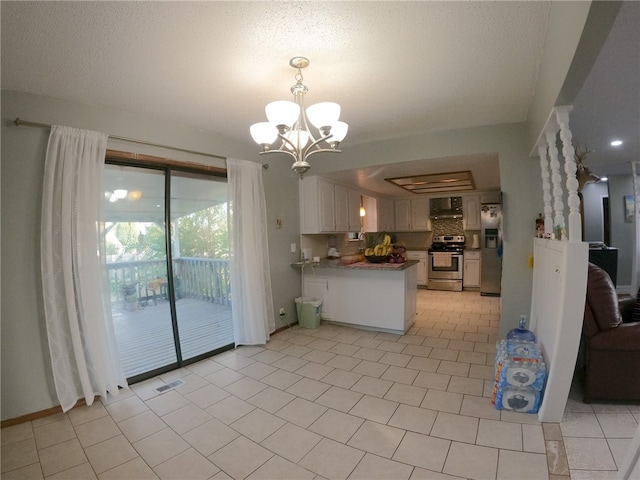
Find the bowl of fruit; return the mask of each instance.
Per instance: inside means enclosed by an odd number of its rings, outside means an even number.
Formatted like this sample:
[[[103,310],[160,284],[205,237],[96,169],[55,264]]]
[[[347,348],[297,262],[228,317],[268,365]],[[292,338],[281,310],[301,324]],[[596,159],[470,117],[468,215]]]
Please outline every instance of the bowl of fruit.
[[[390,235],[382,231],[380,234],[367,234],[366,240],[368,246],[364,252],[366,261],[370,263],[387,263],[393,250],[392,239]]]

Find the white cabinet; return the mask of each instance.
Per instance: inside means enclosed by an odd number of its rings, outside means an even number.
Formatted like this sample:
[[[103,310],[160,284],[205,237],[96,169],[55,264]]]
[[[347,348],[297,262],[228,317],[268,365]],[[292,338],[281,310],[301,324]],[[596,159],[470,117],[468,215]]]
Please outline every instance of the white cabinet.
[[[300,221],[302,234],[311,234],[335,232],[357,232],[361,230],[360,219],[359,215],[361,199],[359,191],[316,176],[304,177],[300,182]]]
[[[426,286],[428,278],[428,253],[425,251],[406,251],[407,260],[416,260],[420,262],[417,266],[417,284],[421,286]]]
[[[471,287],[473,288],[480,287],[480,275],[481,251],[471,251],[465,250],[464,254],[463,279],[463,287]]]
[[[377,200],[378,220],[378,224],[377,231],[392,231],[396,230],[394,208],[394,201],[390,199],[382,197],[378,197]]]
[[[410,199],[395,200],[394,204],[395,220],[395,231],[427,231],[431,229],[429,215],[429,200],[426,198]]]
[[[395,230],[400,231],[411,231],[411,201],[407,199],[401,200],[394,200],[395,226]]]
[[[334,191],[334,184],[319,177],[305,177],[299,182],[300,206],[300,213],[301,233],[306,234],[332,232],[336,231]]]
[[[360,212],[360,208],[362,204],[362,199],[361,195],[359,191],[354,189],[348,189],[348,225],[349,227],[347,231],[352,232],[360,232],[362,228],[361,221]]]
[[[364,268],[345,268],[317,267],[318,276],[305,276],[303,292],[317,298],[322,298],[321,317],[336,323],[401,334],[405,333],[415,321],[417,296],[416,279],[416,264],[397,269],[391,268],[380,270]]]
[[[481,230],[480,213],[480,195],[470,195],[468,196],[463,196],[462,203],[463,201],[463,228],[466,230]]]
[[[349,226],[349,188],[336,184],[334,187],[334,197],[335,219],[335,231],[340,232],[345,232],[350,231]]]
[[[362,195],[362,199],[365,212],[365,216],[363,219],[363,228],[364,232],[376,232],[378,231],[393,230],[388,228],[386,229],[382,227],[379,219],[379,200],[374,197]]]
[[[329,279],[317,277],[305,277],[304,281],[303,292],[303,297],[310,297],[322,300],[321,313],[321,318],[326,319],[331,319],[331,299],[329,287],[330,283]]]
[[[429,210],[429,199],[427,198],[411,199],[411,230],[416,231],[427,231],[431,229],[430,225]]]

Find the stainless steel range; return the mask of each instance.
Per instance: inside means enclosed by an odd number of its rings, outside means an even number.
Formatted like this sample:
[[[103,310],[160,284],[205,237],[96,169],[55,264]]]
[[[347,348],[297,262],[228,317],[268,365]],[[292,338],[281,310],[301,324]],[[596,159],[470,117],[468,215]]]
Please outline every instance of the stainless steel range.
[[[436,290],[462,291],[463,273],[463,254],[465,242],[465,237],[462,235],[437,235],[433,237],[431,247],[428,251],[428,288]]]

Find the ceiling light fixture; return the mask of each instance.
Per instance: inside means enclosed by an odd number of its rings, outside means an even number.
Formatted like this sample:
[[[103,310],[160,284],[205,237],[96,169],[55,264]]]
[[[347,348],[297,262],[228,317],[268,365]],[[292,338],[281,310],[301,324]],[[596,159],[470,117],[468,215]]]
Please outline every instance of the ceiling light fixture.
[[[340,105],[332,102],[321,102],[304,109],[304,96],[309,90],[303,83],[302,69],[309,65],[309,60],[304,57],[293,57],[288,64],[297,69],[296,84],[291,87],[291,91],[294,97],[294,101],[273,101],[264,108],[268,121],[251,124],[250,131],[252,137],[262,148],[260,154],[273,153],[286,153],[295,158],[291,168],[302,178],[304,173],[311,167],[307,160],[313,154],[324,152],[339,153],[338,146],[345,137],[349,126],[344,122],[338,120],[340,115]],[[309,122],[319,130],[320,138],[316,140],[308,127],[307,118]],[[279,139],[283,141],[277,149],[271,149],[271,145]],[[322,148],[319,144],[324,141],[328,142],[330,148]]]
[[[618,146],[622,145],[623,142],[620,140],[615,140],[610,143],[611,146]]]

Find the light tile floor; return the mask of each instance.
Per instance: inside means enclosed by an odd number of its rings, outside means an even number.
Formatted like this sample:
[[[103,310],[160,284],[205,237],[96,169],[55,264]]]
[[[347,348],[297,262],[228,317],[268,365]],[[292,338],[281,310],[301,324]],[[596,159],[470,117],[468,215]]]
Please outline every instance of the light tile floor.
[[[567,479],[612,478],[640,419],[640,406],[581,404],[578,387],[573,389],[562,424],[539,424],[536,416],[496,410],[490,402],[500,300],[470,292],[444,292],[419,290],[417,323],[403,336],[326,324],[313,331],[296,327],[276,334],[265,347],[240,347],[190,366],[135,385],[104,401],[2,430],[2,479],[154,479],[323,479],[346,478],[357,479]],[[153,389],[179,377],[185,384],[159,396]]]

